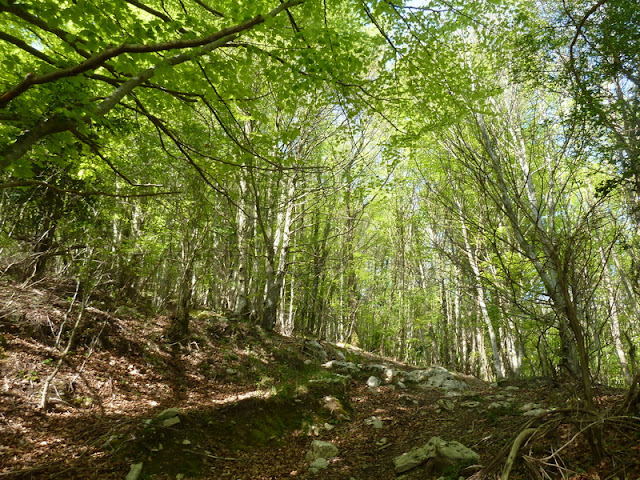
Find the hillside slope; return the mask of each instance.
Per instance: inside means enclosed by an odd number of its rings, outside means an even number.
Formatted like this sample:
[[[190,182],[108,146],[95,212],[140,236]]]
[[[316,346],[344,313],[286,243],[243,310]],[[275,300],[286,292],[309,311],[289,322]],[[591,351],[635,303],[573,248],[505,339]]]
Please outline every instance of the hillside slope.
[[[575,407],[575,387],[542,380],[504,382],[499,386],[437,368],[419,369],[360,351],[353,347],[267,334],[254,326],[205,311],[194,316],[191,337],[180,345],[169,345],[164,335],[168,318],[149,315],[130,307],[113,308],[108,299],[85,307],[70,345],[70,332],[81,310],[72,300],[74,289],[18,286],[5,280],[0,285],[0,349],[2,384],[0,391],[0,478],[51,479],[197,478],[216,479],[396,479],[399,475],[393,459],[436,438],[459,442],[479,454],[478,461],[442,466],[430,458],[399,474],[406,479],[496,476],[502,469],[515,438],[526,428],[537,428],[523,452],[529,457],[514,464],[511,479],[533,474],[577,478],[640,478],[640,436],[638,426],[631,418],[602,422],[609,456],[598,463],[592,460],[587,442],[576,432],[591,418]],[[319,469],[309,468],[313,459],[306,455],[315,439],[330,442],[339,450]],[[605,413],[621,402],[623,392],[602,388],[599,400]],[[45,409],[38,409],[44,387],[50,379]]]

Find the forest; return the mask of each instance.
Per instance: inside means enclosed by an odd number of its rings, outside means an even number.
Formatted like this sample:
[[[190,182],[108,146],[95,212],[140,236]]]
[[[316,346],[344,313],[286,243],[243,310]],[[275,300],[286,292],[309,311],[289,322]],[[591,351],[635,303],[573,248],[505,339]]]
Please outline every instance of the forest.
[[[163,339],[182,347],[189,343],[199,311],[211,311],[264,332],[353,346],[394,361],[423,366],[435,365],[488,382],[538,378],[576,381],[585,412],[598,410],[597,388],[605,386],[629,391],[624,407],[639,401],[640,285],[640,7],[633,0],[0,0],[0,287],[64,288],[72,309],[101,305],[112,313],[134,307],[168,319]],[[84,326],[78,319],[65,351],[66,333],[56,339],[57,359],[66,357]],[[588,438],[596,457],[604,453],[596,434]]]

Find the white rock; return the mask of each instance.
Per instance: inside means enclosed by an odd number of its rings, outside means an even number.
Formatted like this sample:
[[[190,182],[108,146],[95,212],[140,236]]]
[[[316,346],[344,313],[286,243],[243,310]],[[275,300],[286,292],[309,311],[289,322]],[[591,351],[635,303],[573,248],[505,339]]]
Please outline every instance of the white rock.
[[[367,385],[372,388],[380,387],[381,381],[379,378],[374,376],[370,376],[367,381]]]

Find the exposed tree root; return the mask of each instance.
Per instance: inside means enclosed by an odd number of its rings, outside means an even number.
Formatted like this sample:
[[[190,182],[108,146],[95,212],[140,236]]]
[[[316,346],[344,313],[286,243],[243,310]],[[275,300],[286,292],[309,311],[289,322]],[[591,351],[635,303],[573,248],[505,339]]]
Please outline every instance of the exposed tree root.
[[[571,445],[576,443],[580,438],[590,441],[590,436],[601,435],[605,427],[611,432],[624,435],[630,430],[640,430],[640,418],[629,416],[614,415],[606,417],[594,411],[573,408],[551,411],[537,417],[526,423],[511,443],[492,459],[488,465],[471,477],[471,479],[494,478],[499,476],[500,480],[508,480],[512,470],[518,458],[522,458],[532,477],[537,479],[556,478],[558,473],[571,474],[576,474],[565,466],[562,456],[563,452]],[[559,431],[562,425],[572,425],[577,429],[574,434],[558,447],[549,446],[550,453],[542,457],[533,456],[531,452],[534,443],[544,441],[545,437]],[[529,445],[529,453],[521,453],[523,447]]]

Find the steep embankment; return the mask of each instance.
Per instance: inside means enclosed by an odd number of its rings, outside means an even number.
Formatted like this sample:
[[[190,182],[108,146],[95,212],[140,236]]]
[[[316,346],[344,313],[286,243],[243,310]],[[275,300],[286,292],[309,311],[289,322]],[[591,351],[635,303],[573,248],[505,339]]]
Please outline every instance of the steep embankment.
[[[516,462],[512,477],[536,470],[557,477],[565,466],[577,478],[603,478],[607,473],[630,479],[640,477],[638,428],[627,419],[603,426],[611,457],[594,463],[584,438],[575,435],[583,421],[592,420],[571,406],[571,385],[554,385],[546,381],[513,382],[496,386],[438,368],[420,369],[368,354],[352,347],[265,334],[254,326],[203,311],[194,318],[192,336],[180,346],[168,344],[163,336],[168,319],[144,315],[131,308],[108,308],[108,301],[94,303],[85,310],[68,355],[60,361],[80,309],[70,303],[74,288],[19,287],[5,281],[0,286],[0,351],[3,383],[0,392],[0,478],[77,479],[171,478],[246,479],[312,478],[323,479],[416,479],[442,476],[449,478],[468,477],[479,472],[492,475],[502,470],[515,437],[526,428],[528,462]],[[479,455],[454,465],[438,465],[446,448],[435,449],[434,436],[448,442],[457,441]],[[37,409],[45,382],[59,365],[59,371],[50,383],[46,409]],[[599,397],[605,408],[619,401],[618,391]],[[308,454],[315,440],[327,441],[337,448],[315,443],[316,453]],[[401,455],[431,442],[428,448]]]

